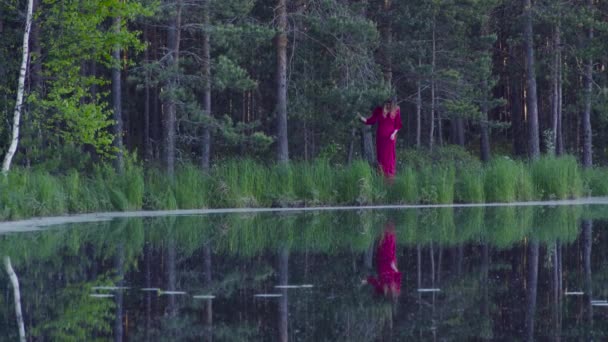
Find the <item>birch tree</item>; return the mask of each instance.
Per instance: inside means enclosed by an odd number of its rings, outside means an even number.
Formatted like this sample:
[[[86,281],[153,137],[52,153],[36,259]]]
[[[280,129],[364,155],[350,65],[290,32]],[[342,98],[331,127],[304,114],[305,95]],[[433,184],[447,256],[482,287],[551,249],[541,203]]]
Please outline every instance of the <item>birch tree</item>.
[[[23,38],[23,44],[22,59],[20,71],[17,95],[14,112],[13,119],[12,137],[9,149],[3,161],[2,172],[6,175],[10,169],[11,163],[18,146],[19,138],[19,132],[24,92],[25,79],[26,75],[29,56],[29,38],[31,29],[33,6],[33,0],[28,0],[25,31]]]
[[[15,307],[16,318],[19,329],[20,342],[25,342],[26,340],[24,322],[21,308],[20,291],[19,283],[18,278],[12,266],[11,261],[9,256],[5,256],[4,261],[5,267],[10,279],[11,283],[13,287]],[[32,1],[30,0],[30,6]]]

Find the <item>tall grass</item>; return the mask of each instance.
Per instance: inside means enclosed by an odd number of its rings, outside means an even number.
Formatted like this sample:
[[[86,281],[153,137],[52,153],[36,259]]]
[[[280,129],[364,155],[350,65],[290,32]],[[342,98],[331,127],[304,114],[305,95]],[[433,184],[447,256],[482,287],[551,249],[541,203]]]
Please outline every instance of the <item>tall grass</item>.
[[[357,204],[361,205],[370,204],[374,202],[375,171],[367,162],[360,160],[354,162],[349,166],[344,168],[339,172],[338,181],[338,195],[337,202],[343,204]]]
[[[175,187],[174,191],[177,207],[181,209],[196,209],[205,208],[208,206],[209,198],[208,199],[210,182],[209,177],[198,168],[191,164],[187,164],[179,167],[176,173],[175,182]]]
[[[460,153],[458,158],[431,159],[419,151],[412,154],[416,159],[403,165],[393,180],[387,180],[376,170],[361,159],[345,166],[333,165],[324,158],[309,163],[295,162],[285,165],[268,166],[250,159],[229,160],[218,163],[207,173],[192,164],[179,165],[173,180],[160,170],[152,168],[144,170],[142,165],[128,158],[124,173],[118,174],[110,165],[100,164],[88,176],[71,170],[62,176],[34,170],[15,169],[6,177],[0,177],[0,220],[10,220],[30,217],[101,211],[152,209],[177,209],[243,207],[352,205],[420,203],[439,204],[448,203],[511,202],[519,200],[574,198],[584,194],[596,196],[608,195],[608,169],[595,168],[581,171],[574,157],[545,157],[530,164],[505,158],[496,158],[486,165],[467,162],[467,155]]]
[[[517,200],[517,191],[516,191],[519,180],[518,179],[521,175],[521,170],[517,162],[507,158],[496,158],[489,163],[485,170],[484,187],[486,201],[491,202],[512,202]]]
[[[420,176],[419,200],[423,203],[438,204],[442,204],[453,203],[454,198],[455,170],[453,166],[449,165],[439,165],[435,166],[426,166],[420,170],[419,176]]]
[[[606,168],[595,167],[593,168],[584,169],[582,172],[584,194],[591,196],[608,196],[608,169]]]
[[[562,199],[578,197],[582,192],[583,184],[579,167],[575,158],[571,156],[558,157],[546,156],[532,163],[531,170],[534,187],[535,192],[540,199]]]
[[[454,198],[455,202],[464,203],[480,203],[484,202],[484,178],[483,169],[476,169],[469,167],[465,167],[459,170],[456,180]]]
[[[415,170],[409,167],[396,176],[391,187],[389,184],[387,191],[387,199],[390,203],[401,204],[407,203],[408,204],[413,204],[418,203],[418,176]]]

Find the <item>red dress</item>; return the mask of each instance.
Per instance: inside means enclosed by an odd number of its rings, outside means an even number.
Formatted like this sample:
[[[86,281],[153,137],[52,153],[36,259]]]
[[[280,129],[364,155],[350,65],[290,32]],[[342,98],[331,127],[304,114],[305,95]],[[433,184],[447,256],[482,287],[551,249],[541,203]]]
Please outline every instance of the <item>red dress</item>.
[[[371,117],[367,118],[365,123],[371,125],[377,123],[376,140],[376,152],[379,165],[385,176],[390,178],[394,176],[396,172],[396,139],[391,141],[390,137],[396,130],[400,130],[402,127],[402,123],[400,113],[400,109],[397,109],[395,117],[391,118],[390,114],[383,116],[383,107],[377,107],[373,112]]]
[[[389,226],[389,228],[385,231],[376,251],[376,267],[378,275],[377,277],[368,276],[367,282],[375,288],[377,294],[386,294],[385,290],[389,290],[392,286],[399,293],[401,289],[402,274],[391,266],[392,262],[396,264],[396,237],[394,229],[394,226]]]

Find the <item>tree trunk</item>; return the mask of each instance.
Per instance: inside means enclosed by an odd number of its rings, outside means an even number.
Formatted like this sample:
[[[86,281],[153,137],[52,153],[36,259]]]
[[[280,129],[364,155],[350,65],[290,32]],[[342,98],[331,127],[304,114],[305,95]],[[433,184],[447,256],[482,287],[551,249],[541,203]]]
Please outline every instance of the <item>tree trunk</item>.
[[[351,130],[351,138],[349,144],[347,160],[347,164],[350,165],[352,162],[354,155],[354,150],[355,142],[357,135],[357,130],[354,126]],[[305,149],[305,160],[306,158],[306,147]]]
[[[417,82],[417,86],[416,109],[416,146],[421,148],[421,132],[422,124],[421,120],[422,116],[421,114],[422,108],[422,90],[420,76],[418,76]],[[421,66],[421,57],[419,57],[418,63],[419,69]]]
[[[593,224],[591,220],[587,219],[582,221],[582,242],[583,246],[584,280],[584,291],[585,313],[585,318],[590,328],[593,324],[593,311],[591,301],[593,299],[592,284],[592,277],[591,260],[593,237],[592,228],[593,230]]]
[[[170,291],[176,291],[177,281],[177,247],[175,235],[175,231],[171,230],[169,234],[172,234],[168,238],[166,256],[167,284],[167,289]],[[170,317],[176,317],[178,313],[176,297],[175,295],[170,295],[168,299],[168,303],[166,313]]]
[[[376,165],[376,161],[374,149],[373,137],[372,130],[369,126],[365,125],[365,126],[361,128],[362,140],[362,149],[364,157],[370,165]]]
[[[563,155],[565,152],[564,138],[563,125],[563,97],[562,99],[563,84],[562,57],[561,40],[560,43],[558,57],[558,85],[557,100],[558,108],[557,112],[558,116],[557,123],[556,151],[557,155]]]
[[[209,0],[205,0],[204,5],[203,26],[204,24],[203,39],[203,70],[204,86],[203,105],[204,115],[211,116],[211,77],[210,62],[211,64],[210,55],[210,37]],[[210,166],[210,157],[211,147],[210,130],[208,125],[204,123],[202,137],[202,142],[201,165],[204,170],[208,170]]]
[[[523,110],[523,102],[522,97],[523,93],[522,88],[522,75],[519,73],[512,72],[511,83],[511,110],[513,151],[516,156],[522,156],[526,154],[526,147],[525,130]]]
[[[150,132],[151,128],[150,107],[150,102],[151,98],[150,93],[150,74],[147,68],[145,72],[144,91],[144,157],[146,161],[151,161],[153,156],[151,143]],[[144,63],[148,66],[150,59],[150,54],[149,49],[151,47],[147,46],[144,52]],[[144,24],[143,31],[143,38],[146,43],[149,41],[148,32],[148,25]]]
[[[145,284],[146,288],[152,288],[152,248],[150,242],[145,242],[144,248],[145,270]],[[151,340],[152,324],[152,291],[146,291],[145,300],[146,311],[145,328],[145,341],[148,342]]]
[[[176,101],[174,91],[177,87],[177,78],[175,74],[170,77],[166,87],[169,95],[164,98],[163,109],[165,136],[165,165],[168,176],[172,178],[174,176],[175,168],[176,138]],[[168,36],[167,43],[169,51],[169,55],[167,61],[167,68],[173,73],[177,73],[179,66],[180,27],[181,25],[181,0],[177,0],[176,5],[176,13],[175,17],[171,18],[171,22],[168,31]]]
[[[560,100],[560,95],[559,95],[561,86],[560,79],[560,68],[561,40],[560,25],[559,22],[555,25],[553,41],[554,49],[553,63],[552,78],[552,135],[553,153],[557,155],[561,154],[558,148],[559,137],[562,133],[558,131],[561,127],[560,122],[561,115],[560,110],[561,105]]]
[[[282,295],[278,302],[278,321],[279,325],[278,329],[279,333],[279,341],[283,342],[287,342],[289,340],[288,323],[288,298],[287,287],[280,290]],[[288,270],[289,250],[283,246],[279,252],[279,285],[288,285]]]
[[[392,40],[392,28],[391,15],[390,13],[392,5],[392,0],[384,0],[382,8],[383,12],[382,18],[381,29],[382,48],[380,50],[381,58],[381,62],[383,69],[383,77],[385,84],[391,87],[392,85],[392,75],[393,77],[392,66],[391,50]]]
[[[277,160],[281,163],[286,163],[289,161],[287,124],[287,45],[288,41],[286,32],[287,30],[287,0],[278,0],[277,12],[278,20],[276,41],[277,55],[277,101],[276,107],[277,123]]]
[[[526,96],[528,123],[529,157],[533,160],[537,160],[540,156],[539,127],[538,120],[538,109],[537,88],[535,72],[534,42],[533,39],[533,28],[532,7],[531,0],[523,0],[525,22],[524,43],[524,47],[526,55],[526,75],[527,85]]]
[[[481,124],[480,152],[480,157],[483,162],[488,162],[490,159],[490,142],[489,138],[488,115],[488,102],[487,97],[489,92],[487,80],[482,81],[483,94],[483,98],[481,108],[482,113]]]
[[[527,304],[525,316],[526,336],[527,341],[534,341],[534,333],[535,317],[537,296],[538,278],[539,247],[538,241],[530,241],[528,248],[528,254],[527,287],[526,296]]]
[[[585,66],[584,77],[585,82],[584,86],[585,96],[585,103],[582,121],[583,139],[583,167],[589,168],[593,165],[592,154],[592,137],[591,114],[593,71],[593,58],[589,57]],[[589,27],[587,33],[588,40],[587,45],[591,47],[594,35],[593,27]],[[587,0],[588,9],[593,11],[593,0]]]
[[[120,58],[121,50],[120,46],[116,45],[112,52],[113,65],[112,72],[112,92],[113,114],[113,119],[115,122],[113,127],[114,139],[114,146],[117,150],[117,153],[115,163],[115,167],[119,173],[122,173],[124,169],[123,150],[123,121],[122,114],[121,93],[122,89],[121,85],[121,62]],[[114,32],[120,35],[121,27],[121,18],[119,16],[113,19]]]
[[[490,339],[493,335],[492,331],[493,329],[492,319],[490,311],[490,303],[489,289],[490,285],[489,278],[490,256],[489,246],[486,241],[482,246],[482,255],[481,276],[480,283],[482,294],[482,300],[480,313],[481,315],[482,328],[481,331],[484,332],[482,336],[483,339]]]
[[[18,278],[11,264],[10,256],[4,256],[4,264],[13,288],[14,295],[15,311],[17,323],[19,330],[20,342],[25,342],[26,338],[23,317],[21,308],[20,291],[19,283]]]
[[[560,266],[559,261],[559,245],[557,241],[554,242],[552,260],[553,265],[552,280],[553,299],[552,308],[554,328],[554,341],[560,341],[561,337],[561,327],[560,314],[559,316],[561,305],[561,290],[559,286],[560,273],[559,270]]]
[[[116,306],[116,311],[114,333],[114,341],[119,342],[123,341],[124,329],[123,321],[124,317],[124,294],[122,289],[116,291],[114,298]],[[124,246],[121,242],[117,248],[117,253],[115,257],[115,269],[118,279],[117,285],[121,288],[124,284]]]
[[[489,121],[489,106],[488,102],[490,99],[491,94],[491,90],[488,83],[487,77],[491,77],[491,70],[489,75],[484,75],[482,83],[482,87],[481,120],[481,124],[480,131],[481,129],[480,146],[480,154],[482,162],[488,162],[490,159],[491,150],[490,152]],[[482,29],[481,33],[485,38],[489,33],[488,23],[489,19],[485,18],[482,25]]]
[[[13,118],[13,123],[11,143],[3,161],[2,171],[5,176],[10,169],[11,164],[18,145],[21,114],[24,92],[25,80],[29,57],[29,38],[32,24],[33,0],[29,0],[27,9],[26,22],[23,40],[22,63],[21,63],[17,94]]]
[[[465,138],[465,122],[463,118],[459,117],[457,118],[452,119],[452,123],[453,143],[459,146],[460,146],[464,147],[466,143]]]
[[[431,107],[430,124],[429,141],[428,145],[431,152],[433,148],[434,138],[435,112],[436,108],[435,107],[435,81],[436,47],[436,43],[435,20],[435,16],[433,16],[432,27],[432,53],[431,76]]]
[[[213,339],[213,300],[209,299],[205,302],[205,341],[211,342]],[[210,242],[208,242],[203,246],[204,258],[204,268],[205,276],[204,283],[209,289],[212,284],[212,259]]]

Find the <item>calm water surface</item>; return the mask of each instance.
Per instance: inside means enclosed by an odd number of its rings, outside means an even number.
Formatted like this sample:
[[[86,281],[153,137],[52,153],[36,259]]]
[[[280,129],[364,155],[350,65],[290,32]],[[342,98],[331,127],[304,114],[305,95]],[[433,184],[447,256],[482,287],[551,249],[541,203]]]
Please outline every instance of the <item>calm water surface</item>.
[[[274,213],[119,219],[107,222],[60,226],[41,231],[0,235],[0,257],[9,256],[19,278],[26,334],[31,341],[87,341],[96,340],[135,341],[342,341],[419,340],[457,341],[474,340],[606,340],[608,336],[608,206],[460,208],[318,212],[279,214]],[[394,297],[377,294],[373,287],[360,281],[378,272],[375,254],[385,231],[394,232],[396,264],[401,274],[401,295]],[[18,341],[13,292],[4,267],[0,272],[0,341]]]

